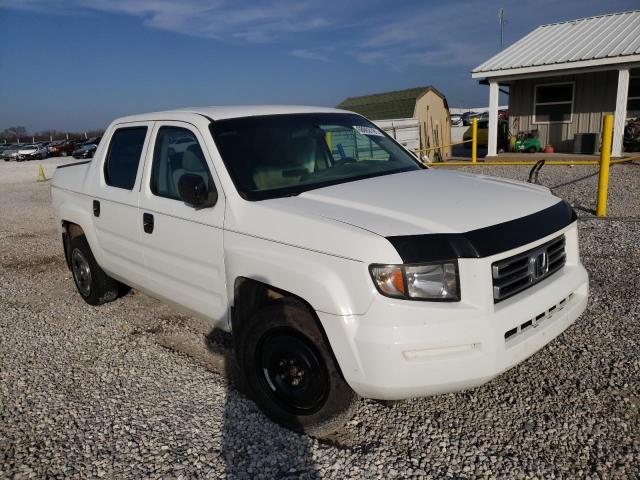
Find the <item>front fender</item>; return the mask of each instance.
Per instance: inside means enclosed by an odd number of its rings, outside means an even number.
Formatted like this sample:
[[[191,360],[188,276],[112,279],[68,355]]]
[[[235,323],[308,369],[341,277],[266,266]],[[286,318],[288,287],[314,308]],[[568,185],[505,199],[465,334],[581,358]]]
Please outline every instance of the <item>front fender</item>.
[[[368,273],[368,266],[360,261],[338,257],[235,232],[225,231],[224,237],[228,298],[233,299],[235,279],[239,277],[246,277],[292,293],[304,299],[317,311],[338,315],[354,315],[365,314],[372,302],[375,289]]]

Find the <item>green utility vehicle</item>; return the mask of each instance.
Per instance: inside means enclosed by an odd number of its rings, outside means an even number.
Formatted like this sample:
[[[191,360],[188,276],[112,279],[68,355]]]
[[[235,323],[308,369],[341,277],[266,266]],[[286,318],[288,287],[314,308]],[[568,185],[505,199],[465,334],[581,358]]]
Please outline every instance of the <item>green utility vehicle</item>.
[[[516,152],[520,152],[535,153],[541,151],[542,147],[539,139],[537,134],[533,132],[519,132],[515,141],[513,150]]]

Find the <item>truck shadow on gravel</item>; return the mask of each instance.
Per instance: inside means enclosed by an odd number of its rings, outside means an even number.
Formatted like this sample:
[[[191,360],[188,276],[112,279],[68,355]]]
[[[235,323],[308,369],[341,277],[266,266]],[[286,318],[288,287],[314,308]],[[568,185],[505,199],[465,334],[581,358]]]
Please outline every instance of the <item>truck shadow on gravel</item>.
[[[321,477],[312,456],[312,448],[317,441],[306,435],[287,430],[268,419],[259,409],[252,399],[235,357],[233,336],[229,333],[218,329],[208,329],[194,319],[180,314],[171,313],[158,316],[157,322],[139,325],[129,333],[134,336],[150,335],[158,345],[178,354],[185,355],[209,371],[222,377],[227,383],[223,416],[221,420],[220,453],[228,478],[254,478],[261,475],[265,478],[315,479]],[[344,447],[333,440],[321,443],[339,447]],[[211,435],[219,436],[212,430]]]
[[[213,328],[205,338],[206,349],[215,357],[223,359],[224,376],[229,383],[225,400],[221,445],[228,478],[251,478],[306,479],[321,478],[310,451],[315,441],[305,434],[299,434],[281,427],[270,420],[262,413],[253,401],[235,356],[231,334]]]

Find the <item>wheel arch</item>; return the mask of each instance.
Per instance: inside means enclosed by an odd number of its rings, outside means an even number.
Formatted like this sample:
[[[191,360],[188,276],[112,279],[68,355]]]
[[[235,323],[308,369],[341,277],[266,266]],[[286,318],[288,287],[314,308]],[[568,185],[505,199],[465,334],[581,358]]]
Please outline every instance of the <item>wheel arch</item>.
[[[72,239],[84,234],[84,231],[80,225],[76,223],[65,220],[61,221],[62,234],[61,232],[65,259],[68,267],[71,271],[70,247],[70,243]]]
[[[312,305],[304,298],[296,294],[272,285],[248,277],[238,276],[234,282],[234,295],[231,319],[231,330],[236,341],[241,337],[243,326],[248,318],[263,308],[277,302],[290,302],[298,305],[308,311],[312,317],[328,348],[329,353],[343,379],[344,377],[340,364],[335,354],[333,346],[321,321]]]

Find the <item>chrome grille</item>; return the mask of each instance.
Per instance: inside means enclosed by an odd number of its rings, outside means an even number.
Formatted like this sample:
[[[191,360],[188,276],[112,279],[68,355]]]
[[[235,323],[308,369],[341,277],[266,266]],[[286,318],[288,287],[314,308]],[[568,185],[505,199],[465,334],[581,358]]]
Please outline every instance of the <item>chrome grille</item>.
[[[544,244],[522,253],[492,264],[493,289],[494,303],[501,301],[524,290],[548,277],[559,270],[564,266],[566,258],[565,249],[565,237],[563,235]]]

